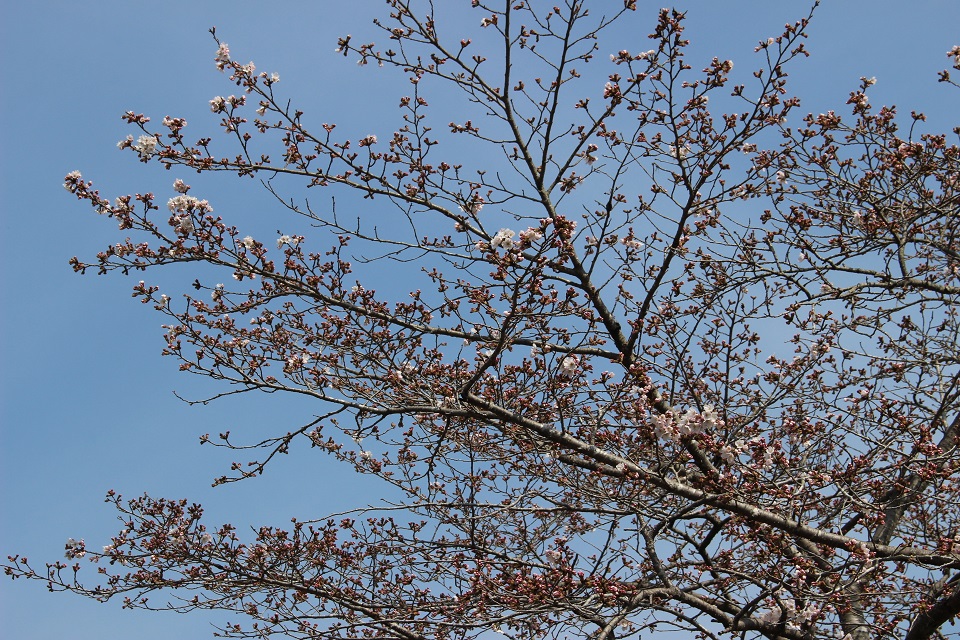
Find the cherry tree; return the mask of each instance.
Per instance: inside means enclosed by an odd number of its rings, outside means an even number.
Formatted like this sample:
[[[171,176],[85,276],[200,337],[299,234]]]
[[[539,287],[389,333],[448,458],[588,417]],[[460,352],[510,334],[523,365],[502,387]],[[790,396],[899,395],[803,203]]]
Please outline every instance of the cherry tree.
[[[125,525],[101,551],[71,538],[63,560],[39,567],[12,555],[5,572],[101,600],[119,598],[129,607],[235,611],[239,620],[220,630],[228,637],[405,638],[626,638],[674,630],[701,637],[839,638],[947,637],[960,610],[960,492],[956,451],[960,424],[960,237],[960,152],[953,134],[922,133],[924,115],[871,107],[867,77],[838,112],[805,116],[787,88],[787,68],[805,56],[806,17],[758,44],[753,60],[691,63],[679,12],[662,9],[642,50],[606,51],[603,38],[615,24],[638,18],[633,0],[597,16],[580,0],[550,6],[517,0],[458,7],[477,28],[468,35],[444,22],[447,9],[417,0],[391,0],[376,44],[342,37],[337,51],[361,64],[392,68],[409,79],[394,131],[377,122],[361,133],[314,122],[281,93],[280,77],[238,62],[216,33],[216,65],[238,88],[209,105],[222,118],[220,136],[195,139],[183,118],[124,114],[135,133],[119,144],[136,159],[182,171],[167,194],[103,195],[77,171],[66,176],[66,189],[118,224],[122,237],[91,260],[72,259],[76,272],[146,274],[133,293],[167,318],[164,354],[179,361],[181,371],[223,382],[223,396],[256,391],[294,393],[315,403],[316,417],[303,425],[260,425],[254,442],[237,441],[228,433],[202,439],[246,454],[218,484],[260,476],[293,447],[304,447],[381,481],[395,501],[251,532],[204,520],[202,507],[178,500],[109,495]],[[278,196],[277,236],[255,237],[216,214],[216,199],[194,196],[184,170],[258,177]],[[148,274],[170,264],[197,275],[182,297],[163,294]],[[295,179],[311,189],[311,200],[284,191]],[[338,210],[327,194],[358,195]],[[430,107],[434,95],[444,95],[456,109]],[[960,70],[960,47],[952,48],[948,63]]]

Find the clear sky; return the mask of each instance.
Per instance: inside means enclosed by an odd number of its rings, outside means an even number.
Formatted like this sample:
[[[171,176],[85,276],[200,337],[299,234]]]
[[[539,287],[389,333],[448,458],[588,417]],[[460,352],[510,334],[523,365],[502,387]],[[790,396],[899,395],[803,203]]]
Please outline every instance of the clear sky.
[[[214,130],[217,119],[206,106],[213,96],[237,91],[212,65],[215,48],[207,30],[214,25],[237,59],[256,61],[259,70],[280,72],[282,89],[304,107],[309,123],[334,122],[352,132],[388,135],[395,126],[384,119],[402,94],[405,81],[378,69],[361,68],[333,53],[337,35],[370,33],[370,17],[384,9],[382,0],[271,2],[147,2],[38,0],[6,3],[0,14],[0,117],[0,376],[0,554],[25,553],[37,566],[62,557],[64,541],[71,536],[100,547],[119,527],[102,497],[109,488],[131,497],[143,493],[204,503],[213,522],[284,525],[292,517],[309,518],[378,498],[373,486],[299,449],[261,479],[211,490],[210,480],[226,471],[232,456],[198,445],[199,435],[227,430],[254,435],[282,432],[310,418],[312,407],[277,397],[253,397],[188,408],[172,392],[195,398],[214,388],[208,382],[176,373],[175,363],[160,358],[162,318],[129,296],[134,278],[75,276],[66,262],[72,255],[89,258],[119,237],[115,226],[76,202],[61,186],[65,173],[78,168],[107,195],[151,191],[166,195],[175,176],[187,179],[229,222],[299,231],[294,220],[251,182],[228,176],[184,176],[135,162],[133,154],[118,152],[114,144],[129,132],[118,116],[126,110],[188,118],[192,135]],[[844,104],[860,76],[877,76],[870,102],[927,112],[931,131],[944,131],[959,124],[960,93],[936,82],[936,73],[949,65],[944,53],[960,41],[960,3],[948,0],[825,0],[809,31],[812,56],[790,73],[805,111],[846,110]],[[211,638],[210,617],[122,611],[118,602],[101,605],[68,595],[50,595],[41,584],[14,584],[0,575],[0,637],[15,639]],[[809,3],[792,0],[715,1],[684,1],[695,65],[716,55],[748,70],[754,45],[805,14]],[[640,51],[660,5],[641,1],[632,25],[616,36]],[[194,276],[168,279],[173,294]]]

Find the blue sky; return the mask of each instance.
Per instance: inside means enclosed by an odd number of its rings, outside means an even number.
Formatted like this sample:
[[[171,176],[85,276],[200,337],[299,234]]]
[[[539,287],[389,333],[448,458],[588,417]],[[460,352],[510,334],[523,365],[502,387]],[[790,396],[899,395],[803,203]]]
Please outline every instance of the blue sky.
[[[258,69],[281,73],[281,88],[302,105],[312,123],[335,122],[351,132],[389,134],[394,124],[388,118],[404,88],[404,79],[377,69],[361,68],[333,53],[337,35],[370,33],[370,18],[384,6],[381,0],[293,2],[125,2],[101,0],[85,3],[50,1],[8,3],[0,23],[0,54],[5,70],[0,96],[0,236],[5,240],[0,260],[0,554],[24,553],[37,564],[62,557],[64,540],[73,536],[101,546],[119,527],[102,497],[109,488],[132,497],[141,493],[203,502],[212,521],[278,525],[378,499],[374,487],[300,449],[262,478],[213,490],[209,481],[226,470],[233,457],[197,444],[199,435],[227,430],[254,435],[281,432],[310,418],[312,407],[277,397],[251,397],[188,408],[172,392],[197,398],[215,386],[177,373],[175,363],[160,359],[162,318],[130,297],[132,278],[73,275],[66,261],[72,256],[91,257],[106,244],[120,239],[113,224],[92,214],[60,187],[66,173],[77,168],[108,195],[141,191],[167,193],[175,176],[189,180],[229,221],[305,232],[256,185],[228,176],[182,176],[138,163],[114,145],[129,132],[119,117],[125,110],[186,117],[194,133],[215,131],[216,119],[206,106],[209,98],[237,90],[213,68],[214,45],[207,31],[214,24],[238,60],[256,60]],[[959,93],[936,83],[936,72],[948,66],[945,52],[960,41],[960,6],[951,1],[826,0],[809,31],[811,58],[793,68],[793,88],[803,99],[802,111],[845,110],[844,102],[860,76],[877,76],[871,102],[925,111],[935,132],[958,125]],[[41,584],[15,584],[0,576],[0,635],[17,639],[205,638],[213,632],[204,613],[187,616],[121,611],[118,603],[100,605],[67,595],[50,595]],[[752,68],[749,58],[755,44],[806,13],[805,1],[708,2],[687,1],[694,62],[731,57],[742,70]],[[632,26],[616,33],[619,42],[639,41],[651,28],[659,5],[641,1]],[[168,280],[172,293],[193,279],[181,274]]]

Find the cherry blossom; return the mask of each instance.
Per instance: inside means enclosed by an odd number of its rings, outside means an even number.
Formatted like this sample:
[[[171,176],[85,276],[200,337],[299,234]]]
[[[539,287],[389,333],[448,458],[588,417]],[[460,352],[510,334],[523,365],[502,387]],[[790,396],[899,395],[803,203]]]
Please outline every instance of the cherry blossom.
[[[117,147],[174,172],[234,174],[251,187],[282,174],[285,190],[266,231],[216,203],[216,195],[166,178],[154,193],[103,194],[76,170],[64,176],[63,188],[113,223],[100,251],[69,262],[78,273],[131,274],[133,296],[163,316],[163,356],[220,387],[194,404],[259,392],[309,403],[302,421],[282,410],[273,421],[202,434],[201,443],[231,449],[235,460],[215,484],[244,481],[308,457],[383,484],[384,502],[251,529],[216,523],[189,500],[107,495],[123,526],[99,553],[70,538],[63,558],[42,567],[11,554],[5,572],[100,600],[120,598],[127,607],[230,611],[232,637],[483,638],[492,631],[523,640],[641,637],[664,629],[683,637],[881,640],[956,637],[950,621],[960,615],[960,485],[955,453],[960,439],[960,262],[955,251],[960,158],[955,134],[933,132],[920,112],[871,105],[867,75],[834,110],[804,115],[788,81],[805,56],[813,9],[762,40],[745,63],[692,54],[683,11],[643,12],[633,0],[597,9],[587,3],[465,3],[463,22],[408,0],[391,0],[369,39],[339,38],[336,51],[371,72],[399,74],[396,115],[354,130],[318,119],[292,97],[275,95],[279,76],[236,62],[215,33],[218,88],[202,131],[187,139],[184,118],[122,114],[132,131]],[[650,51],[634,54],[610,34],[647,32]],[[947,54],[959,66],[960,47]]]

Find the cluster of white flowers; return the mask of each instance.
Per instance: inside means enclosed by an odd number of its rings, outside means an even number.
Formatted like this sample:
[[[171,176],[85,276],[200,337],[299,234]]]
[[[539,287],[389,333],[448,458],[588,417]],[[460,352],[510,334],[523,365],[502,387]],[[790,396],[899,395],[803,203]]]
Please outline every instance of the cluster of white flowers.
[[[820,612],[820,608],[818,604],[814,602],[808,602],[803,609],[797,610],[796,603],[793,598],[783,598],[779,601],[782,605],[772,602],[770,608],[759,617],[759,621],[770,624],[778,624],[785,615],[785,620],[787,629],[795,631],[800,629],[801,626],[813,620]]]
[[[519,236],[521,240],[529,244],[531,244],[543,238],[543,233],[539,229],[531,227],[525,230],[519,232]]]
[[[713,405],[709,404],[704,406],[703,412],[699,412],[691,408],[675,417],[673,411],[663,414],[651,414],[648,422],[658,439],[675,442],[682,438],[715,429],[718,423],[718,415]]]
[[[490,240],[490,245],[491,249],[502,248],[507,251],[509,251],[513,249],[516,243],[513,239],[516,234],[513,230],[506,228],[501,228],[494,237]]]
[[[464,204],[459,206],[460,210],[470,215],[477,215],[482,209],[484,205],[484,201],[483,197],[476,194],[474,194],[470,199],[465,201]]]
[[[172,130],[177,130],[181,128],[186,127],[187,123],[183,118],[175,118],[168,116],[164,116],[162,123],[163,125]]]
[[[213,210],[208,201],[199,199],[188,195],[180,195],[168,200],[168,207],[171,213],[186,212],[192,210],[202,210],[206,212],[212,212]]]
[[[754,438],[746,442],[740,438],[731,444],[725,445],[720,449],[720,457],[728,464],[734,464],[739,460],[739,456],[743,453],[749,453],[750,445],[755,445],[759,443],[759,439]],[[768,445],[763,447],[762,452],[762,457],[760,461],[760,468],[766,470],[772,467],[773,463],[773,456],[776,451],[774,447]]]
[[[555,549],[548,549],[544,554],[545,557],[550,564],[555,565],[559,565],[563,558],[563,554],[559,551]]]
[[[579,359],[575,356],[567,356],[561,361],[560,368],[560,374],[567,377],[573,376],[576,372],[579,365]]]
[[[405,362],[400,368],[396,370],[396,377],[401,381],[405,381],[405,376],[413,373],[417,370],[417,366],[411,362]]]
[[[298,356],[294,355],[290,356],[287,360],[287,364],[290,369],[298,368],[308,365],[312,358],[309,353],[305,352]]]
[[[217,96],[210,100],[209,104],[212,112],[214,113],[218,113],[226,110],[227,106],[233,107],[242,106],[245,102],[245,97],[243,96],[238,97],[233,95],[227,97]]]
[[[621,239],[621,243],[628,249],[633,250],[640,250],[644,248],[644,243],[632,237],[625,237]]]
[[[223,71],[226,65],[230,60],[230,51],[228,46],[225,42],[220,44],[215,57],[215,62],[218,69]]]
[[[298,237],[294,237],[287,235],[281,235],[277,240],[277,247],[281,248],[285,245],[289,246],[294,247],[298,246],[302,239]]]
[[[73,559],[82,558],[86,553],[84,540],[79,540],[79,541],[69,537],[65,545],[65,557],[68,559]]]
[[[80,171],[76,170],[67,174],[63,185],[65,189],[72,193],[76,193],[78,189],[78,184],[82,178]]]
[[[739,453],[737,449],[728,445],[724,445],[720,450],[720,455],[722,460],[728,465],[732,465],[738,461]]]
[[[370,146],[377,143],[377,135],[370,134],[361,139],[358,143],[360,147],[365,147]]]
[[[271,84],[276,83],[280,81],[280,77],[278,73],[275,72],[270,75],[269,79],[269,83]]]
[[[687,143],[681,147],[673,145],[668,145],[668,152],[670,156],[678,160],[682,160],[686,158],[690,151],[690,147]]]
[[[156,152],[156,148],[159,142],[155,136],[141,135],[132,146],[138,153],[142,159],[147,159],[153,156]]]
[[[241,242],[245,249],[249,250],[253,250],[256,246],[256,242],[253,237],[248,235],[243,238]]]
[[[176,218],[176,222],[174,224],[176,230],[179,234],[188,235],[194,231],[195,227],[192,218],[187,213]]]
[[[785,184],[788,178],[787,173],[782,170],[776,172],[777,183],[781,184]]]

